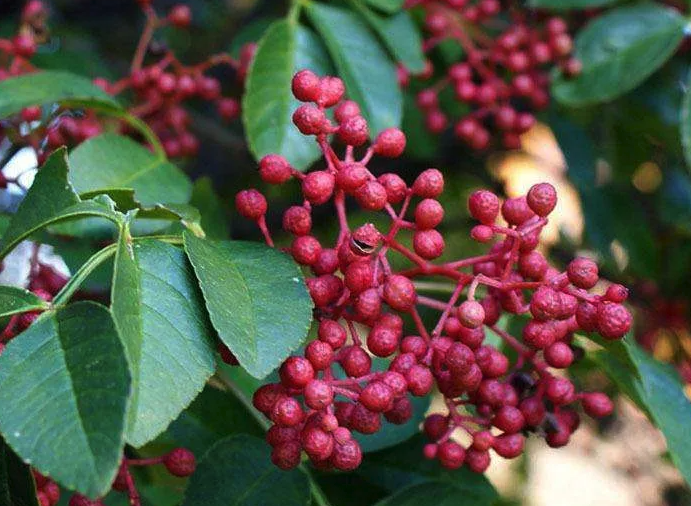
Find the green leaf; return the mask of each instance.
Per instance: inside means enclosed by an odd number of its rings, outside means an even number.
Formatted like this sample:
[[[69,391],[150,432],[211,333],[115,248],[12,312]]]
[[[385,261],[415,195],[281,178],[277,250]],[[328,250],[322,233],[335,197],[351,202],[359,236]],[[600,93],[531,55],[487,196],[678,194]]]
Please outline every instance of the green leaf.
[[[184,236],[185,249],[194,269],[202,291],[211,320],[221,339],[230,349],[243,367],[254,377],[263,378],[279,365],[291,352],[298,348],[306,336],[312,320],[312,303],[299,268],[287,255],[258,243],[238,241],[214,242],[198,238],[186,232]]]
[[[155,240],[142,240],[132,244],[128,233],[122,233],[116,255],[111,296],[113,317],[125,348],[132,374],[132,392],[126,434],[127,442],[138,448],[155,438],[184,410],[202,389],[215,368],[215,358],[211,338],[212,332],[194,276],[183,251],[171,245]]]
[[[263,429],[248,411],[243,402],[229,392],[224,392],[208,385],[202,392],[169,428],[169,432],[175,440],[178,445],[190,449],[196,455],[202,455],[219,440],[230,435],[243,433],[261,437],[265,434]]]
[[[490,506],[494,501],[482,500],[449,483],[439,482],[426,482],[402,488],[392,495],[381,501],[377,502],[375,506],[418,506],[422,504],[432,504],[436,506]]]
[[[365,0],[369,5],[387,13],[392,14],[397,12],[403,8],[404,0]]]
[[[33,477],[29,467],[20,460],[4,442],[1,438],[0,441],[0,503],[4,506],[39,506],[36,494],[36,489]]]
[[[306,9],[309,17],[321,35],[334,61],[339,75],[344,81],[348,97],[357,102],[369,124],[370,132],[373,137],[386,128],[400,126],[402,115],[402,95],[397,82],[395,65],[388,57],[374,35],[355,13],[348,10],[319,3],[309,3]]]
[[[426,59],[422,49],[422,38],[410,14],[406,10],[386,18],[369,10],[360,0],[351,0],[356,8],[371,27],[378,35],[384,44],[397,61],[404,65],[408,70],[414,73],[421,73],[425,68]]]
[[[479,506],[492,504],[498,497],[497,492],[484,475],[476,474],[463,467],[457,470],[450,471],[443,468],[436,462],[421,458],[423,447],[426,441],[422,435],[419,434],[406,442],[382,451],[368,454],[356,472],[367,480],[392,492],[396,492],[406,486],[426,483],[445,484],[451,485],[465,496],[473,498],[475,504]]]
[[[691,72],[689,72],[689,76],[686,85],[686,92],[685,92],[680,113],[680,123],[681,139],[688,171],[691,170],[691,91],[689,87],[691,84]]]
[[[19,112],[27,106],[55,103],[78,106],[98,106],[105,109],[120,109],[118,102],[87,78],[65,72],[55,71],[44,71],[10,78],[0,82],[0,119]]]
[[[7,443],[23,460],[68,488],[93,497],[101,496],[108,491],[117,471],[123,450],[125,417],[130,386],[130,377],[124,351],[109,311],[94,302],[79,302],[59,310],[45,313],[28,329],[10,342],[0,358],[0,429]]]
[[[226,506],[230,504],[237,506],[306,506],[311,504],[310,487],[306,475],[299,470],[283,471],[272,464],[269,457],[270,447],[261,439],[245,435],[237,435],[219,441],[202,457],[195,472],[190,479],[182,506]]]
[[[555,10],[572,10],[599,8],[616,4],[621,2],[621,0],[529,0],[528,5],[533,8],[537,8]]]
[[[305,169],[320,156],[319,148],[312,137],[302,136],[292,122],[292,114],[300,104],[293,96],[291,90],[292,77],[299,70],[310,69],[319,74],[327,74],[330,69],[329,59],[320,41],[310,30],[298,25],[292,20],[282,20],[274,23],[260,41],[257,52],[249,72],[242,107],[244,123],[251,151],[257,160],[270,153],[282,154],[295,168],[301,170]]]
[[[684,393],[684,388],[676,371],[670,366],[657,361],[644,351],[632,340],[628,338],[623,341],[623,345],[628,354],[628,360],[635,366],[639,376],[624,373],[623,361],[601,351],[595,353],[593,357],[628,396],[646,411],[651,419],[667,439],[667,447],[673,461],[688,483],[691,483],[691,443],[684,421],[691,419],[691,403]]]
[[[87,217],[98,217],[105,218],[117,223],[120,219],[114,208],[112,201],[105,196],[89,201],[81,201],[67,179],[68,175],[68,167],[65,149],[60,149],[51,155],[36,175],[34,182],[24,198],[0,242],[0,258],[4,257],[16,244],[38,230],[54,223]]]
[[[677,11],[654,4],[640,4],[613,10],[593,20],[576,36],[575,53],[584,66],[579,77],[571,79],[559,74],[553,82],[552,91],[559,102],[570,106],[582,106],[611,100],[633,89],[644,81],[670,58],[683,38],[686,21]]]
[[[136,142],[126,137],[110,133],[106,133],[85,141],[70,153],[70,181],[78,193],[101,191],[105,189],[118,188],[130,188],[134,190],[136,199],[144,205],[149,206],[160,203],[187,203],[191,197],[192,185],[187,176],[178,168],[164,158],[158,157]]]
[[[31,292],[19,287],[9,286],[0,286],[0,318],[12,315],[14,314],[47,309],[49,306],[48,302],[42,299]]]
[[[211,179],[205,176],[196,180],[194,183],[190,204],[199,210],[201,217],[201,226],[208,238],[216,240],[223,240],[228,238],[230,234],[227,215],[219,196],[215,193]]]

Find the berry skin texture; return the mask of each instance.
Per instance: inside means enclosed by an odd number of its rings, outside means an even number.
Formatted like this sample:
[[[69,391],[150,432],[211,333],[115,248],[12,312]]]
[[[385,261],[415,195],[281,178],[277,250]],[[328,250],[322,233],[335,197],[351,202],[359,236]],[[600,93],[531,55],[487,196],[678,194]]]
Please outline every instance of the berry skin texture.
[[[465,459],[465,451],[458,443],[448,440],[438,445],[437,452],[437,457],[443,467],[451,470],[460,468],[462,466]]]
[[[369,410],[375,412],[384,412],[393,408],[394,394],[393,390],[387,385],[385,383],[376,381],[370,383],[364,388],[359,397],[359,402]]]
[[[266,199],[261,193],[253,189],[243,190],[236,195],[236,208],[241,215],[246,218],[251,220],[256,221],[263,217],[266,213],[268,206]]]
[[[605,394],[597,392],[592,393],[587,393],[583,395],[581,401],[584,411],[590,416],[598,418],[608,416],[613,412],[614,406],[610,398]]]
[[[342,471],[351,471],[357,468],[362,461],[362,451],[358,443],[354,440],[350,440],[343,443],[335,445],[331,456],[330,461],[335,468]]]
[[[420,230],[436,228],[442,221],[444,216],[444,209],[438,201],[433,199],[424,199],[416,206],[414,215],[415,223]]]
[[[367,123],[364,117],[360,116],[353,116],[342,123],[338,131],[338,136],[345,144],[353,146],[359,146],[365,143],[369,137],[369,131]]]
[[[305,102],[314,102],[318,101],[321,94],[320,79],[316,74],[309,70],[304,69],[296,73],[291,82],[291,88],[294,96],[299,100]]]
[[[293,169],[292,168],[285,158],[278,155],[271,154],[262,158],[259,163],[259,170],[262,180],[271,184],[283,184],[291,178]]]
[[[462,303],[458,309],[458,318],[463,325],[468,328],[473,329],[480,327],[483,323],[485,318],[485,311],[482,305],[478,302],[469,300]]]
[[[326,203],[330,199],[334,189],[336,180],[334,175],[326,171],[317,171],[309,173],[303,180],[302,185],[302,191],[306,199],[312,203],[318,205]]]
[[[396,128],[389,128],[382,131],[377,137],[373,145],[375,154],[389,158],[396,158],[402,155],[406,146],[406,137],[402,131]]]
[[[283,229],[297,236],[302,236],[310,233],[312,225],[311,213],[305,208],[301,206],[292,206],[285,211],[283,217]]]
[[[630,313],[623,305],[614,303],[605,303],[600,306],[597,313],[597,327],[600,334],[607,339],[617,339],[622,337],[628,332],[631,327],[632,321],[632,317]]]
[[[314,370],[309,360],[299,357],[293,356],[295,357],[290,357],[284,362],[279,371],[279,374],[281,381],[286,387],[299,389],[304,387],[314,379]]]
[[[394,275],[389,277],[384,287],[383,297],[387,304],[394,309],[403,312],[409,311],[415,303],[416,299],[416,293],[413,283],[406,277],[398,275]]]
[[[577,258],[569,263],[567,270],[568,280],[575,286],[585,289],[589,289],[595,286],[599,278],[599,274],[597,264],[591,260],[586,258]]]
[[[552,185],[548,183],[540,183],[531,187],[526,197],[527,204],[534,213],[541,217],[545,217],[556,207],[557,199],[556,191]]]
[[[415,252],[423,258],[429,260],[437,258],[442,255],[445,247],[445,242],[442,235],[436,230],[433,229],[429,230],[423,230],[415,232],[413,239],[413,247]]]
[[[416,179],[412,187],[412,190],[415,195],[424,198],[437,198],[443,192],[444,186],[444,181],[442,173],[436,169],[425,169]]]
[[[488,225],[493,225],[499,213],[500,207],[499,199],[494,193],[484,190],[478,190],[471,195],[468,201],[469,210],[472,216],[483,224]]]
[[[294,113],[292,118],[293,122],[301,132],[306,135],[317,135],[323,132],[328,126],[328,120],[322,110],[311,104],[306,104],[299,107]]]
[[[179,477],[186,477],[191,475],[195,471],[196,465],[196,460],[193,453],[184,448],[176,448],[165,456],[163,462],[167,470],[173,475]]]

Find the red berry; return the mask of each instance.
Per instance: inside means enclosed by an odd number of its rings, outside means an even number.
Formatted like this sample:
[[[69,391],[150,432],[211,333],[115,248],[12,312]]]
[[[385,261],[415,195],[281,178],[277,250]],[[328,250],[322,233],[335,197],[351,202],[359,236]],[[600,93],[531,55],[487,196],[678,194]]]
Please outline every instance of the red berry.
[[[334,112],[334,116],[337,122],[341,124],[353,117],[361,115],[361,111],[359,106],[355,101],[347,100],[342,102],[335,108]]]
[[[457,312],[459,321],[466,327],[472,329],[479,327],[484,323],[485,313],[483,306],[478,302],[469,300],[462,303],[459,307]]]
[[[340,361],[342,368],[349,377],[358,377],[366,375],[370,372],[372,360],[368,354],[361,348],[357,346],[350,346],[343,355]]]
[[[482,225],[477,225],[471,229],[471,237],[475,240],[482,243],[486,243],[492,240],[494,233],[490,226]]]
[[[394,309],[398,311],[405,312],[411,310],[415,303],[416,299],[416,294],[414,286],[410,279],[401,275],[392,275],[387,280],[384,286],[383,297],[387,304]]]
[[[596,393],[589,393],[583,394],[581,401],[583,408],[588,415],[598,418],[610,415],[613,411],[614,407],[610,398],[605,393],[594,392]]]
[[[605,299],[611,302],[617,303],[621,303],[625,301],[628,297],[628,289],[620,284],[611,284],[607,289],[605,295]]]
[[[296,262],[302,265],[312,265],[317,262],[321,250],[321,246],[319,242],[315,237],[308,235],[303,235],[295,238],[291,246],[290,251]]]
[[[527,204],[534,213],[542,217],[546,216],[555,208],[557,201],[557,196],[556,191],[552,185],[548,183],[540,183],[531,187],[526,197]]]
[[[396,128],[389,128],[382,131],[377,137],[373,145],[374,152],[379,155],[391,158],[396,158],[402,155],[405,149],[406,143],[406,138],[402,131]]]
[[[31,58],[35,54],[36,50],[36,43],[34,39],[31,35],[25,34],[18,34],[13,40],[13,49],[15,54],[20,57],[27,58]]]
[[[595,286],[599,278],[598,266],[595,262],[589,259],[580,257],[575,259],[569,263],[567,270],[568,280],[575,286],[585,289],[589,289]]]
[[[465,451],[458,443],[448,440],[438,445],[437,456],[442,466],[448,469],[457,469],[461,467],[465,459]]]
[[[412,187],[412,190],[415,195],[422,198],[437,198],[443,192],[444,186],[444,179],[442,173],[436,169],[427,169],[417,176]]]
[[[498,197],[494,193],[484,190],[477,190],[468,198],[468,206],[471,216],[486,225],[493,225],[499,213],[500,205]]]
[[[608,339],[617,339],[623,337],[630,329],[632,322],[632,317],[629,311],[623,305],[616,303],[604,303],[599,306],[597,314],[597,324],[598,332],[604,337]]]
[[[269,154],[262,158],[259,163],[259,170],[262,180],[270,184],[281,184],[286,182],[292,175],[293,170],[292,168],[286,159],[279,155],[273,154]]]
[[[275,446],[271,455],[271,460],[274,465],[283,470],[290,470],[295,468],[300,464],[301,446],[298,441],[289,441]]]
[[[421,365],[413,365],[407,372],[405,376],[408,383],[408,388],[411,393],[416,396],[423,396],[428,394],[432,388],[434,380],[432,374],[428,368]]]
[[[329,125],[329,123],[323,111],[311,104],[304,104],[297,108],[292,117],[293,122],[301,132],[306,135],[318,135],[325,132]]]
[[[501,208],[502,217],[511,225],[520,225],[524,223],[535,215],[528,205],[526,197],[519,197],[517,198],[511,198],[504,201]]]
[[[241,215],[246,218],[255,221],[263,217],[266,213],[268,206],[266,199],[260,192],[254,189],[241,190],[236,196],[236,208]]]
[[[306,175],[302,182],[302,190],[304,197],[313,204],[319,205],[327,202],[333,193],[336,182],[334,175],[327,171],[315,171]]]
[[[339,137],[345,144],[353,146],[359,146],[365,143],[369,138],[369,131],[367,122],[363,116],[354,116],[344,121],[340,126],[337,133]]]
[[[567,378],[553,377],[546,380],[547,382],[547,386],[545,393],[548,399],[552,402],[557,405],[570,404],[575,398],[575,387]]]
[[[318,330],[318,336],[320,340],[330,345],[334,349],[339,349],[345,344],[347,337],[346,331],[340,324],[333,320],[322,320],[319,325]]]
[[[429,229],[437,227],[442,222],[444,215],[444,209],[438,201],[434,199],[423,199],[416,207],[414,215],[416,225],[420,229]]]
[[[312,458],[319,461],[328,459],[332,454],[334,447],[334,439],[330,434],[317,427],[306,427],[301,434],[301,440],[302,446],[307,454]]]
[[[334,393],[332,387],[325,381],[314,379],[309,382],[305,387],[304,392],[305,404],[309,407],[316,410],[320,410],[332,404],[334,397]]]
[[[387,385],[380,381],[373,381],[366,386],[361,392],[358,400],[364,406],[371,411],[376,412],[382,412],[387,411],[393,408],[394,394],[392,389]]]
[[[525,441],[525,437],[521,434],[511,433],[513,434],[504,434],[496,437],[493,444],[493,448],[496,453],[502,457],[509,459],[516,458],[523,452]]]
[[[287,231],[297,236],[306,235],[310,233],[312,225],[311,213],[305,207],[299,206],[292,206],[285,211],[283,217],[283,228]]]
[[[376,325],[369,333],[367,339],[367,347],[373,355],[380,357],[387,357],[394,353],[398,347],[400,339],[400,332],[387,326]]]
[[[357,201],[363,209],[371,211],[377,211],[381,210],[386,206],[388,199],[387,193],[385,187],[377,181],[368,181],[357,190],[355,197]]]
[[[551,345],[544,350],[544,356],[547,363],[551,366],[557,368],[566,368],[570,366],[575,358],[572,350],[566,343],[559,341]]]
[[[293,427],[301,423],[304,418],[304,413],[298,401],[291,397],[280,396],[273,405],[270,415],[271,420],[276,424],[282,427]]]
[[[396,204],[402,201],[405,197],[407,191],[407,187],[405,181],[397,175],[392,173],[385,173],[378,177],[377,181],[386,189],[387,200],[391,204]]]
[[[320,79],[320,96],[318,100],[319,105],[327,108],[331,107],[339,102],[345,93],[345,87],[343,82],[340,78],[328,76]]]
[[[305,356],[310,362],[315,370],[323,370],[329,367],[333,359],[333,348],[327,343],[320,340],[314,340],[307,345],[305,351]]]
[[[351,439],[341,444],[336,444],[330,458],[330,461],[336,469],[343,471],[351,471],[357,468],[360,464],[362,460],[362,451],[359,445],[356,441]]]
[[[415,232],[413,238],[413,247],[416,253],[425,259],[429,260],[437,258],[443,253],[445,246],[445,242],[442,235],[436,230],[433,229],[429,230],[423,230]]]
[[[191,22],[192,17],[190,8],[185,5],[175,5],[169,13],[168,18],[171,24],[176,27],[181,28],[185,28],[189,26]]]
[[[176,448],[166,455],[163,460],[164,465],[171,474],[178,477],[186,477],[191,475],[195,471],[196,465],[196,461],[193,453],[185,448]]]
[[[359,163],[347,163],[342,165],[336,176],[336,182],[339,187],[348,193],[354,192],[364,184],[366,183],[370,176],[370,173],[366,166]]]
[[[315,378],[315,373],[310,361],[302,357],[292,356],[285,360],[279,370],[279,374],[282,384],[289,388],[302,389]]]
[[[493,425],[506,433],[510,433],[511,434],[519,432],[525,424],[525,420],[523,414],[518,408],[510,406],[502,406],[497,412],[492,421]]]
[[[476,473],[484,473],[487,469],[489,467],[491,459],[488,451],[479,451],[470,449],[466,452],[465,461],[468,468],[472,471]]]
[[[317,102],[321,94],[320,79],[316,74],[309,70],[305,69],[296,73],[293,78],[291,84],[292,94],[299,100],[305,102]]]

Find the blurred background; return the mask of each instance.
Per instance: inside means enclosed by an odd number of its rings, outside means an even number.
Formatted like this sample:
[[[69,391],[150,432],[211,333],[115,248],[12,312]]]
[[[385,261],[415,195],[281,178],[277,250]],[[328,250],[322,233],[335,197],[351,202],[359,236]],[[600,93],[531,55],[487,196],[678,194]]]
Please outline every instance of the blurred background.
[[[691,274],[691,179],[684,165],[677,125],[684,81],[689,69],[688,54],[681,52],[645,84],[611,104],[574,113],[547,111],[533,129],[523,136],[521,150],[478,155],[459,144],[451,136],[433,137],[424,130],[410,91],[405,110],[404,129],[409,138],[404,159],[378,161],[370,167],[380,173],[394,168],[410,183],[423,168],[436,167],[444,172],[448,187],[441,199],[448,213],[441,228],[447,239],[446,257],[470,256],[483,248],[468,237],[472,223],[465,206],[467,196],[478,187],[489,187],[509,197],[524,194],[535,182],[548,181],[556,187],[561,198],[546,234],[545,249],[557,264],[564,265],[577,253],[599,258],[605,279],[631,286],[631,302],[636,312],[635,338],[658,359],[674,364],[686,382],[691,383],[691,344],[689,303]],[[542,440],[532,439],[525,456],[511,462],[495,458],[489,475],[509,504],[536,506],[634,506],[691,505],[691,494],[667,457],[663,438],[631,403],[619,397],[615,415],[597,424],[589,419],[567,448],[550,450]],[[134,0],[57,0],[50,2],[50,38],[33,61],[41,68],[64,69],[87,76],[114,79],[125,74],[145,19]],[[260,239],[258,233],[249,221],[234,218],[233,197],[239,189],[260,184],[255,164],[245,144],[240,119],[223,124],[209,105],[201,102],[190,109],[192,130],[200,142],[199,156],[175,161],[194,179],[208,176],[222,203],[233,239]],[[194,17],[189,31],[163,30],[156,41],[173,47],[182,61],[191,64],[218,50],[237,53],[244,42],[257,41],[272,18],[285,14],[285,3],[274,0],[187,0]],[[299,195],[297,186],[266,189],[274,210],[267,217],[274,229],[280,228],[280,212]],[[0,1],[0,37],[14,34],[22,1]],[[579,382],[613,392],[605,377],[586,362],[579,372]],[[21,171],[35,163],[26,152],[8,154],[4,145],[4,172]],[[225,94],[241,96],[235,76],[219,68],[215,75],[221,80]],[[331,209],[322,209],[321,233],[330,234]],[[177,2],[158,0],[153,4],[163,12]],[[3,195],[3,205],[7,208],[13,204]]]

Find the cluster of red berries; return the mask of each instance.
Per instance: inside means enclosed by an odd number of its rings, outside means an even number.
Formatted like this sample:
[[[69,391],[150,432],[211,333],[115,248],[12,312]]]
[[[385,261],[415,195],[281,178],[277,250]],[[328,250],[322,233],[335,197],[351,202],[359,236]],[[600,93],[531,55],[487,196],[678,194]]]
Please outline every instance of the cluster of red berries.
[[[55,506],[59,502],[61,494],[60,488],[55,482],[39,473],[35,470],[31,470],[36,484],[37,496],[38,504],[41,506]]]
[[[554,17],[538,24],[530,18],[522,7],[510,6],[505,8],[500,0],[412,0],[407,3],[408,8],[420,5],[425,13],[425,27],[430,34],[423,46],[428,53],[442,42],[450,39],[459,43],[463,50],[462,60],[455,63],[432,85],[418,93],[417,105],[425,113],[427,129],[436,134],[446,130],[450,119],[440,106],[439,93],[446,88],[451,89],[456,100],[469,107],[471,112],[455,120],[454,135],[475,150],[484,150],[490,146],[493,133],[499,137],[504,147],[512,149],[520,148],[520,135],[529,130],[535,123],[534,111],[545,108],[549,102],[549,73],[556,63],[567,76],[575,76],[581,71],[581,63],[571,56],[573,45],[566,22],[562,18]],[[429,63],[428,68],[420,77],[424,80],[433,78],[434,67]],[[408,74],[401,68],[398,76],[404,86],[408,80]]]
[[[133,59],[129,75],[112,83],[97,77],[94,82],[112,96],[128,94],[133,98],[128,111],[148,124],[160,139],[168,157],[194,156],[199,150],[199,141],[190,130],[190,117],[184,106],[187,101],[198,99],[214,103],[220,117],[227,121],[237,118],[240,112],[239,99],[222,96],[220,80],[205,74],[211,69],[220,65],[227,65],[233,69],[240,85],[243,85],[257,46],[252,42],[243,46],[237,59],[226,53],[215,54],[199,64],[188,66],[183,64],[169,48],[151,51],[153,37],[158,27],[171,26],[182,29],[189,27],[192,18],[190,8],[184,5],[174,5],[164,17],[159,17],[148,1],[140,2],[147,21]],[[64,145],[75,145],[104,131],[102,119],[92,110],[78,117],[66,114],[46,119],[45,124],[34,128],[27,134],[20,134],[20,123],[34,123],[43,120],[43,110],[37,106],[25,108],[10,126],[15,141],[33,146],[42,161],[52,150]],[[12,76],[36,71],[30,60],[42,38],[38,36],[45,30],[38,31],[38,21],[43,26],[48,11],[40,1],[34,0],[25,6],[20,34],[13,40],[0,40],[0,57],[5,56],[8,61],[8,70],[0,69],[0,79]],[[146,54],[156,52],[157,57],[154,63],[144,65]],[[121,125],[123,132],[128,129]]]
[[[381,429],[383,419],[398,425],[412,418],[411,396],[426,396],[436,385],[444,397],[449,413],[429,416],[424,429],[432,441],[425,449],[425,456],[438,459],[448,469],[464,465],[479,473],[489,465],[490,449],[507,458],[522,453],[525,431],[544,435],[551,446],[562,446],[578,424],[578,414],[568,406],[579,401],[588,415],[603,416],[612,412],[612,402],[602,393],[577,393],[573,384],[553,370],[566,368],[577,358],[571,342],[574,331],[597,331],[607,339],[621,338],[631,326],[631,315],[622,304],[628,293],[621,285],[611,285],[603,296],[587,293],[599,281],[596,263],[584,258],[575,259],[563,273],[552,267],[537,249],[540,233],[558,199],[554,187],[545,183],[534,186],[526,196],[503,201],[489,191],[477,191],[469,199],[470,214],[481,222],[470,234],[480,243],[495,241],[487,254],[449,262],[432,262],[444,253],[444,237],[436,230],[445,213],[438,199],[444,188],[443,176],[436,168],[421,172],[410,187],[395,173],[375,176],[366,165],[374,154],[397,157],[405,150],[405,136],[397,129],[384,130],[357,160],[354,149],[368,140],[367,124],[352,101],[341,101],[345,89],[339,79],[301,71],[293,78],[293,92],[297,99],[314,103],[299,106],[292,119],[301,132],[314,136],[323,152],[326,168],[303,175],[279,155],[268,155],[258,163],[262,181],[279,185],[293,178],[300,181],[305,201],[284,211],[283,228],[295,238],[286,251],[312,272],[306,283],[315,306],[318,339],[308,343],[302,356],[290,356],[279,369],[280,382],[263,386],[254,393],[253,405],[274,423],[267,433],[274,463],[285,470],[298,466],[303,450],[316,466],[350,471],[360,464],[363,452],[350,431],[371,434]],[[257,222],[269,246],[274,244],[266,224],[267,200],[258,190],[251,189],[238,192],[235,205],[242,215]],[[312,207],[332,203],[339,221],[339,237],[331,248],[312,235]],[[347,196],[366,211],[381,211],[391,219],[389,230],[381,231],[369,223],[350,229],[346,207]],[[443,301],[418,294],[415,281],[419,277],[438,277],[449,281],[453,294]],[[502,313],[530,316],[519,339],[497,325]],[[495,333],[518,356],[512,365],[506,353],[484,342],[487,329]],[[427,329],[418,311],[420,305],[441,313],[432,330]],[[406,270],[394,271],[387,256],[393,251],[402,255],[412,263]],[[457,428],[472,435],[472,446],[464,448],[450,438]],[[347,145],[344,158],[339,158],[328,142],[333,133]],[[387,371],[372,370],[372,356],[390,359]],[[412,250],[399,240],[401,233],[412,233]],[[332,106],[335,126],[324,112]],[[506,224],[496,224],[500,213]]]
[[[55,270],[52,266],[38,262],[34,254],[30,268],[28,289],[36,295],[46,301],[51,301],[54,295],[58,293],[67,282],[67,277]],[[12,316],[7,324],[0,334],[0,355],[3,351],[6,343],[28,328],[38,317],[40,313],[36,311],[32,311]],[[33,246],[37,251],[38,245]]]
[[[134,459],[124,458],[117,475],[112,485],[113,490],[127,493],[129,498],[129,504],[132,506],[141,506],[141,499],[136,487],[130,471],[130,467],[142,467],[163,464],[170,475],[178,477],[187,477],[193,474],[196,468],[196,460],[193,453],[184,448],[176,448],[163,456],[143,459]],[[92,500],[80,494],[73,494],[68,502],[69,506],[104,506],[104,502],[100,499]]]

